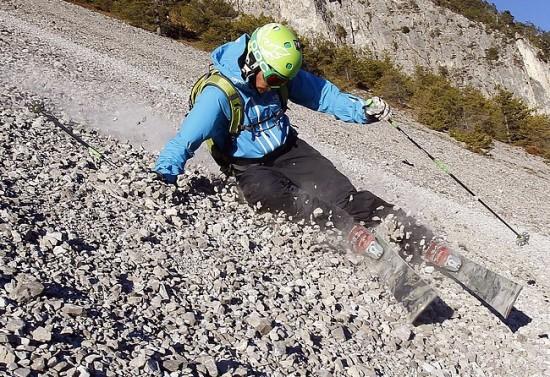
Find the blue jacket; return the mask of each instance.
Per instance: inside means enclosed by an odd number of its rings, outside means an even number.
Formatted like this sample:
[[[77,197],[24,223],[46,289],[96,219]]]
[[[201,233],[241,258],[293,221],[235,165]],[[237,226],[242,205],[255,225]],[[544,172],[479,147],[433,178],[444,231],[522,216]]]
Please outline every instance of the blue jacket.
[[[243,35],[235,41],[225,44],[214,50],[211,56],[214,67],[231,80],[239,92],[244,103],[244,117],[243,121],[245,125],[255,125],[252,130],[244,130],[235,138],[229,138],[230,105],[226,95],[217,87],[207,86],[197,98],[191,111],[182,121],[178,134],[167,143],[157,159],[155,170],[166,178],[171,177],[174,181],[176,176],[182,173],[187,160],[191,158],[203,141],[212,138],[215,144],[234,157],[249,158],[260,158],[282,146],[286,141],[291,129],[291,125],[288,116],[281,112],[281,104],[277,91],[273,90],[261,94],[242,78],[238,60],[245,52],[249,38],[248,35]],[[342,121],[364,124],[368,122],[363,110],[365,103],[361,98],[342,92],[331,82],[302,70],[288,83],[290,101],[313,110],[331,114]]]

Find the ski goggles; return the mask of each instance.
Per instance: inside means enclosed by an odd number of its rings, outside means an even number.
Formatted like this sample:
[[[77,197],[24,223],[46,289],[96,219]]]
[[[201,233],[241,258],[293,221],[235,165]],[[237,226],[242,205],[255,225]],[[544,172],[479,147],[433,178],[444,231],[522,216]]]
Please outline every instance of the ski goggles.
[[[276,89],[280,87],[288,82],[288,78],[285,77],[281,75],[276,71],[272,68],[268,66],[269,68],[267,71],[263,71],[263,75],[264,79],[270,88],[274,88]]]

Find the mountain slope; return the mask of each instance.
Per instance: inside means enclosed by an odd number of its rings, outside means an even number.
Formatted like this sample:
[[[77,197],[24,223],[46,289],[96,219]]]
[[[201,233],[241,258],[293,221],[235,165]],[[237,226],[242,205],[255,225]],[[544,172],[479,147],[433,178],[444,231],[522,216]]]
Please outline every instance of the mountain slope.
[[[208,66],[207,54],[60,1],[38,0],[32,3],[11,0],[0,3],[0,116],[2,144],[1,156],[0,291],[0,355],[14,355],[16,368],[25,368],[25,361],[14,350],[29,338],[33,347],[45,343],[47,347],[24,351],[56,366],[65,362],[92,372],[95,368],[126,374],[182,367],[214,374],[241,366],[247,372],[287,375],[312,373],[408,375],[419,373],[462,375],[544,375],[548,373],[548,291],[550,284],[546,271],[550,246],[549,167],[540,160],[499,143],[490,158],[472,154],[447,137],[415,126],[404,117],[396,117],[412,136],[451,166],[456,174],[518,229],[531,231],[532,245],[516,248],[513,235],[475,203],[391,127],[381,124],[364,127],[346,124],[292,105],[291,116],[301,135],[334,161],[356,184],[417,213],[418,217],[466,248],[468,256],[525,285],[511,323],[514,333],[456,285],[442,285],[437,275],[426,276],[439,286],[443,298],[456,312],[447,321],[410,328],[403,320],[404,313],[368,271],[368,261],[358,263],[333,249],[339,242],[325,239],[316,230],[262,217],[224,193],[216,194],[215,168],[203,153],[193,160],[178,192],[152,181],[139,167],[150,166],[159,147],[175,132],[177,123],[185,113],[190,85]],[[25,109],[24,104],[34,98],[45,99],[53,111],[88,128],[99,128],[100,135],[83,129],[83,137],[107,150],[122,168],[116,172],[105,167],[97,171],[80,148],[70,145],[68,139]],[[40,295],[25,299],[13,291],[31,280],[45,286]],[[74,319],[61,311],[80,312],[67,304],[84,307],[90,317]],[[128,138],[135,146],[144,145],[145,152],[119,142]],[[65,250],[38,244],[48,240]],[[55,231],[62,232],[60,244],[55,240]]]

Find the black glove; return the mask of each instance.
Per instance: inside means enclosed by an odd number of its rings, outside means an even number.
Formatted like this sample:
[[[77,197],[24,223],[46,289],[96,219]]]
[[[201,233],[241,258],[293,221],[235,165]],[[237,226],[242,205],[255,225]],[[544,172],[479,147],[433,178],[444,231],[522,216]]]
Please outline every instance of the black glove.
[[[156,171],[152,171],[153,174],[155,174],[156,178],[154,179],[159,180],[167,184],[176,184],[177,182],[177,175],[165,174],[160,173]]]

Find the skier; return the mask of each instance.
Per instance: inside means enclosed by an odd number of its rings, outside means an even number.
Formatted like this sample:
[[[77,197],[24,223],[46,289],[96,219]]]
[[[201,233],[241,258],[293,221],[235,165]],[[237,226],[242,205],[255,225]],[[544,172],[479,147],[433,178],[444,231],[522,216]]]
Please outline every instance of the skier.
[[[255,30],[251,36],[244,35],[215,49],[211,55],[214,73],[202,78],[216,77],[209,85],[195,85],[192,94],[192,109],[182,122],[178,134],[168,142],[158,157],[154,170],[168,183],[175,183],[178,175],[182,173],[186,162],[204,141],[210,140],[212,154],[226,173],[234,175],[245,198],[250,205],[261,204],[262,208],[273,211],[283,211],[295,218],[310,218],[314,213],[320,223],[329,221],[346,234],[351,247],[357,253],[379,258],[383,251],[368,228],[376,225],[373,216],[382,218],[392,212],[404,221],[404,212],[393,210],[393,206],[366,190],[358,191],[351,183],[331,162],[298,136],[285,113],[287,99],[310,109],[334,115],[338,120],[361,124],[369,124],[389,119],[391,115],[390,106],[379,97],[364,99],[341,91],[329,81],[302,70],[302,50],[297,36],[286,25],[270,23]],[[433,247],[438,253],[433,260],[449,253]],[[448,263],[446,255],[438,264]],[[422,228],[422,237],[426,237],[426,229]],[[239,125],[235,119],[240,116]],[[409,221],[412,227],[419,227]]]

